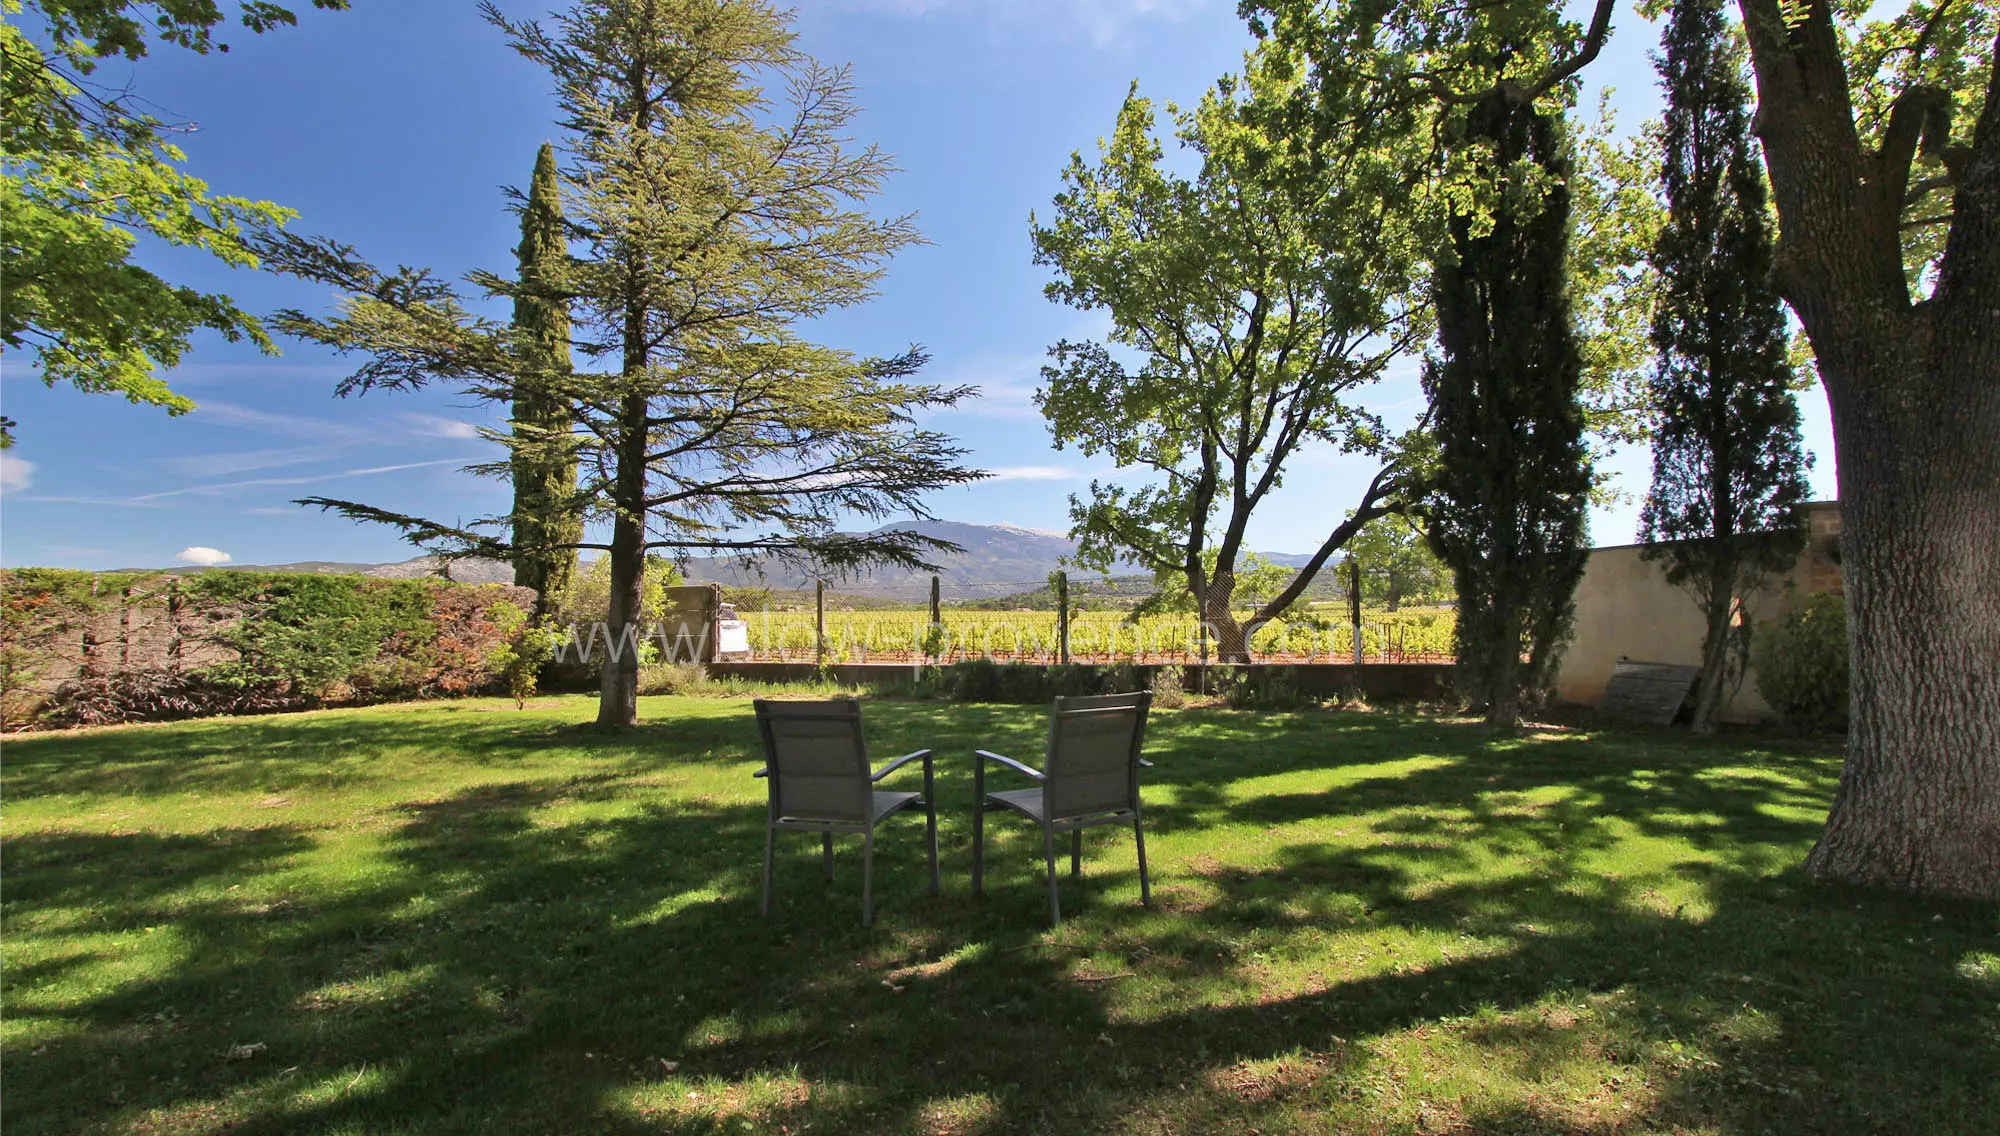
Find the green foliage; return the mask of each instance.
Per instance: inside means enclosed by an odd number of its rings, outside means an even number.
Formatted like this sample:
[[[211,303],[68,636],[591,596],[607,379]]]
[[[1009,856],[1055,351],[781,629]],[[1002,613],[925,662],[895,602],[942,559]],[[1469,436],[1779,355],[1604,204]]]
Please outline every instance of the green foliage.
[[[566,590],[555,607],[564,621],[583,627],[609,620],[611,573],[611,559],[607,556],[597,556],[568,577]],[[660,557],[648,557],[642,584],[641,621],[647,623],[658,622],[664,611],[664,589],[683,585],[684,581],[677,566],[671,561]]]
[[[1664,127],[1663,189],[1670,213],[1651,255],[1658,300],[1651,335],[1659,357],[1649,390],[1656,421],[1652,482],[1641,515],[1642,556],[1664,564],[1667,579],[1688,592],[1703,614],[1705,669],[1696,703],[1695,728],[1711,728],[1729,689],[1740,679],[1743,653],[1730,620],[1734,603],[1793,562],[1805,545],[1808,489],[1783,305],[1773,277],[1774,244],[1763,164],[1752,139],[1742,51],[1724,22],[1721,0],[1675,0],[1659,64],[1669,100]]]
[[[810,557],[831,572],[877,562],[927,568],[926,555],[952,546],[904,528],[852,536],[839,527],[856,517],[929,516],[924,494],[983,476],[959,463],[965,452],[946,435],[917,425],[921,413],[953,405],[972,391],[913,381],[928,358],[919,348],[872,358],[802,339],[800,324],[870,299],[889,257],[919,237],[909,217],[876,218],[863,209],[892,169],[885,154],[851,145],[852,86],[844,70],[822,66],[798,49],[786,14],[759,0],[640,7],[618,0],[580,0],[545,23],[511,21],[489,2],[481,10],[519,53],[548,71],[557,89],[568,162],[559,175],[573,259],[546,258],[532,280],[475,272],[470,282],[494,296],[568,299],[572,346],[609,366],[537,380],[537,397],[573,411],[574,432],[524,431],[509,440],[516,456],[578,462],[577,499],[610,520],[614,580],[639,580],[649,548]],[[279,322],[288,332],[368,359],[343,387],[355,391],[454,382],[476,399],[510,402],[520,388],[519,336],[473,315],[453,289],[414,269],[385,275],[340,246],[295,241],[284,253],[286,265],[349,296],[333,320],[287,311]],[[311,500],[352,517],[397,525],[418,542],[452,552],[511,553],[492,533],[507,517],[450,526],[349,501]],[[635,675],[628,658],[604,693],[604,724],[631,724]],[[617,587],[606,623],[617,638],[637,619]]]
[[[1849,703],[1849,646],[1845,602],[1839,595],[1819,594],[1808,597],[1788,612],[1758,629],[1751,654],[1759,694],[1783,719],[1803,730],[1843,731],[1847,726]]]
[[[1363,600],[1370,605],[1378,603],[1395,612],[1404,602],[1433,600],[1449,594],[1450,574],[1411,518],[1393,513],[1366,524],[1344,550],[1360,564]]]
[[[1394,491],[1398,442],[1357,399],[1380,378],[1388,362],[1428,337],[1428,308],[1420,301],[1417,239],[1404,221],[1402,180],[1424,149],[1414,137],[1377,137],[1355,126],[1315,131],[1288,112],[1298,92],[1296,60],[1274,46],[1251,54],[1242,76],[1224,79],[1191,110],[1168,106],[1177,141],[1199,161],[1192,177],[1175,172],[1157,136],[1154,106],[1132,89],[1094,165],[1073,154],[1049,225],[1034,226],[1035,261],[1056,270],[1049,298],[1108,316],[1113,328],[1104,341],[1058,342],[1037,398],[1059,447],[1073,446],[1152,476],[1149,484],[1095,484],[1070,506],[1081,562],[1103,570],[1119,559],[1136,561],[1198,606],[1225,641],[1242,638],[1234,611],[1245,528],[1301,445],[1325,444],[1381,459],[1386,467],[1357,504],[1364,522]],[[1272,618],[1301,594],[1322,559],[1269,594],[1257,594],[1249,622]],[[1346,540],[1358,523],[1336,527],[1321,545],[1327,554]]]
[[[487,655],[486,665],[509,695],[514,698],[518,709],[524,708],[526,699],[536,694],[541,669],[552,660],[563,635],[551,617],[536,619],[520,607],[503,600],[495,603],[489,611],[489,618],[499,639]]]
[[[527,624],[523,607],[506,599],[532,594],[493,586],[456,585],[436,580],[385,580],[333,575],[213,571],[187,577],[24,570],[0,573],[0,657],[5,661],[4,703],[8,725],[94,723],[300,708],[336,703],[475,693],[501,683],[512,685],[531,675],[554,642],[548,629]],[[152,632],[127,639],[126,628],[151,625]]]
[[[1187,699],[1185,670],[1177,665],[1163,665],[1153,668],[1150,678],[1149,687],[1153,695],[1152,705],[1156,708],[1167,709],[1176,709],[1185,705]]]
[[[1226,668],[1216,672],[1221,678],[1220,687],[1225,704],[1232,709],[1283,712],[1294,711],[1314,705],[1316,700],[1301,690],[1297,670],[1289,666],[1263,668],[1259,674],[1246,667]]]
[[[1916,0],[1901,6],[1856,6],[1841,11],[1845,61],[1857,132],[1864,148],[1881,148],[1899,95],[1915,89],[1923,93],[1923,138],[1910,157],[1908,187],[1902,204],[1900,234],[1907,285],[1917,297],[1927,296],[1939,281],[1960,176],[1951,169],[1956,164],[1962,172],[1995,75],[1995,51],[2000,42],[2000,5],[1962,0]],[[1856,18],[1878,7],[1890,17],[1862,22]]]
[[[519,288],[515,295],[511,331],[520,366],[513,399],[511,433],[518,442],[510,451],[514,498],[511,521],[516,584],[536,590],[542,611],[558,610],[577,563],[577,545],[582,541],[585,503],[577,494],[577,467],[571,408],[561,393],[572,367],[568,299],[558,291],[570,258],[554,146],[542,144],[521,218],[522,236],[517,252]]]
[[[156,373],[179,363],[197,329],[212,330],[231,342],[246,339],[275,354],[262,323],[225,296],[175,284],[133,262],[141,238],[207,253],[231,268],[259,268],[257,237],[288,222],[295,214],[273,203],[211,193],[206,183],[183,172],[186,153],[163,137],[170,126],[134,107],[144,100],[90,79],[100,59],[115,54],[134,61],[148,54],[148,27],[162,41],[206,53],[222,14],[213,0],[170,0],[146,5],[124,0],[29,0],[24,7],[40,17],[47,51],[20,28],[21,0],[0,0],[0,83],[6,92],[0,123],[7,157],[0,187],[0,345],[33,351],[44,384],[67,382],[85,392],[112,393],[180,415],[194,408]],[[254,33],[295,20],[287,8],[262,2],[241,5],[242,23]],[[0,447],[11,443],[10,423],[0,419]],[[314,0],[318,8],[345,8],[345,0]]]
[[[647,695],[692,695],[708,692],[713,684],[705,666],[697,662],[649,663],[641,667],[639,681],[640,693]]]
[[[241,611],[241,617],[217,636],[221,643],[237,652],[238,659],[209,668],[211,677],[246,687],[280,683],[310,704],[326,698],[335,682],[355,678],[374,686],[374,676],[368,674],[384,643],[392,640],[418,648],[436,635],[429,621],[434,585],[422,580],[365,581],[360,577],[224,572],[203,572],[189,581],[189,590],[198,603]]]
[[[1569,631],[1574,590],[1588,555],[1585,526],[1591,484],[1579,391],[1582,371],[1568,287],[1571,153],[1560,110],[1538,111],[1496,91],[1466,111],[1462,145],[1487,153],[1509,173],[1490,212],[1453,214],[1450,248],[1437,267],[1436,292],[1443,357],[1425,369],[1438,452],[1431,497],[1421,512],[1432,547],[1453,572],[1459,601],[1456,648],[1462,694],[1497,726],[1513,727],[1522,704],[1538,702],[1554,679],[1556,660]]]
[[[1295,58],[1303,79],[1293,114],[1325,130],[1351,130],[1378,147],[1419,139],[1424,167],[1403,177],[1397,215],[1418,239],[1418,260],[1444,257],[1453,217],[1465,221],[1470,237],[1484,236],[1499,218],[1547,195],[1556,181],[1550,172],[1494,146],[1466,126],[1477,105],[1493,95],[1536,115],[1563,115],[1574,107],[1579,88],[1572,76],[1594,56],[1610,32],[1611,0],[1597,4],[1589,28],[1569,18],[1579,8],[1539,1],[1467,5],[1451,0],[1327,4],[1319,0],[1243,0],[1254,31],[1286,57]],[[1643,262],[1661,212],[1651,193],[1658,145],[1645,134],[1619,142],[1607,104],[1600,106],[1597,124],[1579,140],[1573,168],[1562,175],[1574,231],[1565,254],[1581,371],[1579,394],[1594,447],[1601,453],[1644,438],[1647,428],[1643,393],[1649,289]]]

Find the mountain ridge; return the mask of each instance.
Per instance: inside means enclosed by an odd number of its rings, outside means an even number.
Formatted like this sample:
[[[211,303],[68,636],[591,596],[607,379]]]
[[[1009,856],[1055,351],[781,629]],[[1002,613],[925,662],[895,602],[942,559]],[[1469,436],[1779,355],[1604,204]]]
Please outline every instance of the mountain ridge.
[[[899,522],[872,531],[911,530],[961,545],[961,553],[935,556],[943,598],[958,600],[993,599],[1041,586],[1076,551],[1076,544],[1062,533],[1003,523],[986,524],[939,520]],[[769,559],[760,563],[739,557],[694,557],[682,566],[689,582],[794,590],[811,588],[821,573]],[[414,578],[439,574],[436,558],[420,556],[393,563],[306,561],[277,564],[224,564],[212,568],[181,566],[150,571],[181,573],[204,571],[254,571],[360,575],[375,578]],[[845,593],[896,599],[926,599],[932,572],[884,567],[848,575],[826,574],[829,586]],[[512,566],[498,560],[466,560],[453,563],[450,578],[463,583],[513,583]],[[1138,565],[1120,560],[1109,573],[1085,572],[1070,566],[1072,574],[1088,577],[1146,575]],[[1267,561],[1288,567],[1301,567],[1311,558],[1304,554],[1266,554]]]

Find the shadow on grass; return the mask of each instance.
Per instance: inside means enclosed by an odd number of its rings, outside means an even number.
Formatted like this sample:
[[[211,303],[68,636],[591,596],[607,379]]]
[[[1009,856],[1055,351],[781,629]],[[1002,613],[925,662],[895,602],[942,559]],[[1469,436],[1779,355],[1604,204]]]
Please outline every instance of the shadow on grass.
[[[820,881],[816,841],[783,840],[774,917],[756,914],[763,809],[752,785],[725,796],[663,793],[634,779],[657,764],[747,750],[746,721],[692,719],[583,746],[577,768],[403,802],[382,839],[382,864],[330,888],[285,882],[311,837],[279,827],[194,837],[27,835],[8,841],[7,918],[42,929],[78,910],[114,929],[173,923],[176,966],[90,990],[67,1006],[25,1005],[80,1026],[8,1055],[9,1126],[20,1133],[120,1127],[254,1132],[721,1131],[1275,1131],[1365,1114],[1389,1132],[1571,1132],[1692,1127],[1734,1132],[1974,1132],[2000,1111],[2000,992],[1961,971],[1968,954],[1997,949],[1992,907],[1898,901],[1806,885],[1789,870],[1817,826],[1796,812],[1823,806],[1833,771],[1823,759],[1769,755],[1746,767],[1733,751],[1643,735],[1494,741],[1474,730],[1378,715],[1287,718],[1208,713],[1162,716],[1154,731],[1159,910],[1138,909],[1128,850],[1102,836],[1064,928],[1046,932],[1035,842],[1026,826],[996,826],[990,900],[965,895],[967,768],[948,760],[943,771],[947,895],[927,896],[920,824],[889,824],[877,847],[879,930],[860,929],[852,848],[831,886]],[[979,744],[1034,757],[1043,723],[1032,710],[918,705],[869,707],[879,756],[928,743],[950,753]],[[1594,1107],[1556,1093],[1468,1093],[1448,1082],[1422,1102],[1409,1077],[1431,1058],[1529,1087],[1617,1072],[1649,1086]],[[535,747],[479,726],[451,760],[506,764]],[[353,745],[423,746],[441,738],[434,726],[370,720]],[[277,911],[227,900],[228,884],[261,879],[299,898]],[[254,735],[314,748],[335,744],[319,722],[255,726]],[[1637,836],[1660,842],[1669,859],[1608,871],[1601,861]],[[8,971],[10,994],[58,979],[81,963],[51,960]],[[1239,786],[1289,774],[1307,785],[1254,793]],[[109,765],[155,760],[135,748],[94,758]],[[1688,900],[1672,905],[1652,894],[1672,882]],[[229,1046],[255,1042],[266,1049],[231,1062]]]

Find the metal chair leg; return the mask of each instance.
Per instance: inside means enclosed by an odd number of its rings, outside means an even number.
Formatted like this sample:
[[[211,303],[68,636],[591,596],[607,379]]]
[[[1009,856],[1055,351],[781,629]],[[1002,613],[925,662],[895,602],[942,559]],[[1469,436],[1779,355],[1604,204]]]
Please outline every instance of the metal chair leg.
[[[926,802],[927,810],[926,820],[930,875],[930,890],[932,895],[939,895],[941,891],[938,856],[937,821],[935,802],[927,798]]]
[[[1052,827],[1044,824],[1043,829],[1048,886],[1051,909],[1051,926],[1060,925],[1059,889],[1056,862],[1054,834]]]
[[[768,916],[770,911],[773,879],[773,863],[774,859],[775,827],[767,825],[763,867],[763,890],[760,915]]]
[[[983,798],[975,805],[974,818],[974,835],[971,872],[972,892],[975,897],[983,896],[984,849],[983,842],[985,806]]]
[[[1072,879],[1080,879],[1081,871],[1081,860],[1082,838],[1081,829],[1074,829],[1072,833],[1072,839],[1070,871]]]
[[[872,923],[872,861],[874,841],[874,829],[871,825],[864,836],[864,871],[862,901],[863,911],[863,928],[869,927]]]
[[[833,837],[832,831],[827,831],[823,834],[823,872],[825,880],[831,882],[834,878]]]
[[[1135,818],[1134,829],[1143,905],[1150,906],[1150,894],[1143,827],[1142,820]]]

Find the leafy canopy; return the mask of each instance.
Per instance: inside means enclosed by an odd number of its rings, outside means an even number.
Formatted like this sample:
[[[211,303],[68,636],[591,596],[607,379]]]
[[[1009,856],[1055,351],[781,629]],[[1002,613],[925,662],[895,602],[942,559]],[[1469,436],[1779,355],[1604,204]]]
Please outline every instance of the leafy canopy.
[[[1082,562],[1101,569],[1126,556],[1193,594],[1210,621],[1230,623],[1243,537],[1254,510],[1282,483],[1285,464],[1301,447],[1321,442],[1386,463],[1359,507],[1373,516],[1396,491],[1397,440],[1355,396],[1377,381],[1390,361],[1428,336],[1428,315],[1418,295],[1418,240],[1399,205],[1413,157],[1410,139],[1358,142],[1355,134],[1312,138],[1296,114],[1297,64],[1271,49],[1250,56],[1243,77],[1225,79],[1193,109],[1168,107],[1178,141],[1199,163],[1192,176],[1175,172],[1157,136],[1154,105],[1133,87],[1094,165],[1073,154],[1049,224],[1034,227],[1036,261],[1056,269],[1050,299],[1110,315],[1114,328],[1104,340],[1057,343],[1037,398],[1057,442],[1153,475],[1144,486],[1093,483],[1087,499],[1072,498],[1071,513]],[[1337,529],[1293,586],[1266,597],[1258,620],[1288,605],[1363,517]]]
[[[213,0],[166,0],[150,5],[121,0],[27,0],[25,8],[41,17],[38,39],[20,27],[23,0],[0,0],[0,81],[7,93],[0,116],[6,158],[0,191],[0,346],[33,352],[44,383],[68,382],[84,392],[116,394],[181,415],[194,407],[156,374],[179,363],[196,331],[205,329],[276,352],[260,322],[224,295],[174,284],[132,261],[140,236],[203,251],[233,267],[257,269],[261,261],[249,237],[288,222],[295,214],[269,202],[212,193],[206,183],[179,168],[187,155],[169,139],[180,128],[138,110],[130,90],[108,90],[89,78],[104,57],[143,58],[153,38],[200,53],[228,47],[213,37],[224,16]],[[253,33],[296,21],[291,10],[271,3],[244,3],[240,21]],[[0,418],[0,446],[12,443],[12,422]],[[314,0],[316,8],[346,8],[346,0]]]

